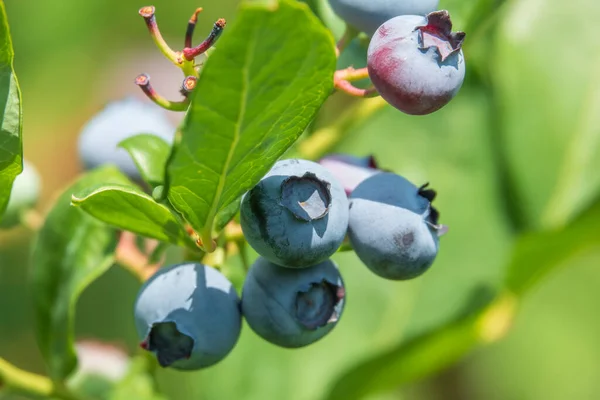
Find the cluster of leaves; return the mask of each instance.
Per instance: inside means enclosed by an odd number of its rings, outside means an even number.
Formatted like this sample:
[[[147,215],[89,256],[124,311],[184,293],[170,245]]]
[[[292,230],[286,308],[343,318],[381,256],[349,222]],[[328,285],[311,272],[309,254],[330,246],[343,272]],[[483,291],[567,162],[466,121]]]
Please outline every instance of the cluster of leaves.
[[[229,27],[203,71],[173,148],[152,135],[139,135],[121,144],[133,157],[153,195],[148,195],[111,166],[82,175],[55,202],[36,238],[33,255],[33,288],[38,340],[53,385],[37,385],[39,393],[61,395],[64,381],[77,369],[73,332],[75,304],[82,291],[114,263],[119,229],[185,247],[200,257],[237,211],[239,196],[254,185],[301,136],[331,92],[336,61],[332,36],[307,8],[289,0],[242,5],[235,25]],[[503,239],[512,250],[501,282],[491,287],[470,287],[463,312],[431,322],[394,346],[372,356],[345,372],[335,381],[327,398],[358,398],[420,379],[451,365],[475,347],[501,338],[508,328],[522,298],[543,277],[577,253],[598,245],[594,230],[600,215],[600,203],[597,198],[598,181],[589,176],[595,151],[585,151],[589,141],[597,138],[592,112],[599,96],[579,96],[591,99],[573,137],[561,138],[536,168],[529,168],[532,154],[538,147],[517,126],[559,132],[560,127],[547,126],[536,116],[521,114],[528,101],[522,89],[538,71],[520,70],[520,66],[486,62],[486,57],[474,58],[474,82],[464,95],[482,97],[481,108],[496,139],[494,151],[482,151],[493,161],[485,166],[503,182],[498,196],[506,203],[505,217],[511,221],[510,232]],[[12,182],[21,170],[22,157],[20,93],[12,65],[13,52],[2,2],[0,29],[0,214],[7,202]],[[490,29],[509,30],[507,26],[491,24],[501,2],[481,0],[468,5],[452,4],[463,11],[455,21],[456,26],[465,25],[471,37],[479,38],[466,51],[490,56],[490,49],[497,49],[497,59],[512,60],[531,50],[524,43],[509,38],[495,45]],[[144,360],[139,359],[126,379],[116,388],[112,398],[156,399]],[[22,382],[0,364],[0,384],[27,391],[38,378]],[[312,10],[335,32],[339,29],[321,1],[309,1]],[[533,184],[545,167],[558,171],[556,180],[538,185]],[[202,247],[189,234],[189,228],[198,233]],[[476,193],[473,197],[485,202],[492,201]]]

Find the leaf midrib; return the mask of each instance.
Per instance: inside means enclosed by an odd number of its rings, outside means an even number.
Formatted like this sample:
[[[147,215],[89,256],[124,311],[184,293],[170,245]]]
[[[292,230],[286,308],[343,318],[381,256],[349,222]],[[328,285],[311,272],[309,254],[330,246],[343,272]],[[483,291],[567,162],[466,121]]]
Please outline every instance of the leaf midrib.
[[[249,66],[252,64],[254,51],[256,47],[256,29],[255,27],[249,40],[251,45],[247,47],[248,51],[246,52],[244,65],[242,69],[242,92],[239,116],[235,124],[233,143],[230,147],[218,181],[217,189],[210,206],[207,216],[205,224],[202,229],[202,232],[209,234],[212,229],[213,221],[217,213],[218,207],[225,185],[230,164],[241,136],[241,127],[245,117],[248,99],[248,87],[250,86],[249,77]]]

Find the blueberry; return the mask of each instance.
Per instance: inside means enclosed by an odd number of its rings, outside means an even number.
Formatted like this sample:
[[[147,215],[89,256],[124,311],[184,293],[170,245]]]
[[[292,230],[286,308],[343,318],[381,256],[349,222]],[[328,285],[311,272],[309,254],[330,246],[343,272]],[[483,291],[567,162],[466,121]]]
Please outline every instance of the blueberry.
[[[243,197],[241,207],[241,226],[248,243],[261,255],[276,264],[292,268],[302,268],[321,262],[333,254],[341,244],[346,234],[348,221],[348,199],[341,184],[323,167],[316,163],[304,160],[291,159],[277,162],[265,177]]]
[[[163,268],[147,281],[140,290],[135,305],[135,324],[141,343],[141,347],[156,354],[159,364],[164,367],[171,366],[176,369],[187,370],[199,369],[210,366],[220,361],[232,350],[238,339],[241,327],[241,317],[239,299],[231,283],[219,272],[211,267],[195,263],[185,263]]]
[[[422,115],[431,113],[443,107],[456,95],[462,85],[465,74],[465,63],[461,47],[465,36],[463,32],[451,33],[452,24],[447,10],[430,13],[427,17],[417,16],[401,16],[390,19],[378,28],[369,44],[367,65],[370,78],[377,91],[388,103],[407,114]]]
[[[335,178],[342,184],[347,195],[350,195],[356,186],[365,179],[379,172],[380,172],[373,156],[360,157],[344,154],[331,154],[320,159],[319,163],[330,171]]]
[[[281,268],[260,256],[249,270],[242,292],[242,312],[251,329],[264,339],[279,346],[293,348],[305,346],[318,340],[330,332],[337,323],[343,310],[345,293],[343,281],[335,264],[328,260],[308,268],[298,269]]]
[[[383,172],[366,179],[353,192],[350,199],[350,216],[348,233],[350,241],[357,255],[366,266],[376,274],[387,279],[398,280],[412,279],[424,273],[433,263],[438,251],[439,240],[443,227],[438,224],[439,212],[430,204],[436,193],[425,185],[419,188],[401,176],[391,173]]]
[[[86,123],[80,134],[78,146],[80,157],[86,169],[92,169],[105,164],[114,164],[123,172],[133,179],[139,181],[141,177],[133,161],[125,149],[117,147],[120,142],[132,136],[143,133],[152,134],[160,137],[169,143],[173,140],[175,129],[167,118],[165,112],[156,105],[143,102],[131,97],[110,103],[90,120]]]
[[[3,216],[0,217],[0,228],[11,228],[19,224],[22,213],[27,210],[35,206],[39,196],[40,190],[40,177],[35,167],[24,159],[23,162],[23,171],[15,178],[7,207]]]
[[[439,0],[328,0],[335,13],[351,26],[370,35],[384,22],[394,17],[402,15],[425,15],[436,10],[438,6]]]

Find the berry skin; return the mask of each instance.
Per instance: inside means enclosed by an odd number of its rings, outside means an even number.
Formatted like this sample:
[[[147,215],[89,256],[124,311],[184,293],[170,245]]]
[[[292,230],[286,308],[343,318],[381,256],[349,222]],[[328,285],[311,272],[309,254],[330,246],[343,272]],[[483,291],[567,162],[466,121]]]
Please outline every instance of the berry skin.
[[[372,35],[381,24],[390,19],[402,15],[425,15],[436,10],[438,6],[439,0],[328,0],[334,12],[350,25],[363,32]]]
[[[208,367],[220,361],[232,350],[238,339],[241,328],[241,317],[239,299],[231,283],[218,271],[211,267],[196,263],[183,263],[161,269],[141,287],[135,305],[135,323],[142,348],[155,353],[160,365],[164,367],[170,366],[182,370],[193,370]]]
[[[465,63],[461,47],[465,36],[463,32],[451,33],[452,25],[447,11],[437,11],[424,16],[401,16],[390,19],[378,28],[370,41],[367,58],[367,67],[371,81],[379,93],[388,103],[407,114],[422,115],[431,113],[443,107],[456,95],[462,85],[465,74]]]
[[[305,346],[318,340],[330,332],[337,323],[343,310],[345,293],[343,281],[336,266],[330,259],[308,268],[298,269],[282,268],[260,256],[249,270],[242,292],[242,310],[245,318],[252,330],[264,339],[281,347],[294,348]]]
[[[380,172],[373,156],[360,157],[344,154],[332,154],[326,156],[319,160],[319,164],[328,169],[331,173],[343,186],[346,194],[350,195],[352,191],[365,179],[379,172]]]
[[[11,228],[19,224],[21,213],[35,206],[39,196],[40,190],[40,177],[35,167],[27,161],[23,159],[23,171],[15,178],[6,210],[3,216],[0,217],[0,228]]]
[[[86,169],[93,169],[105,164],[114,164],[124,173],[134,180],[141,181],[141,176],[133,161],[125,149],[117,147],[120,142],[132,136],[143,133],[152,134],[160,137],[169,143],[173,140],[175,129],[167,118],[165,112],[156,105],[146,103],[131,97],[110,103],[101,111],[88,121],[81,131],[78,144],[79,155]]]
[[[323,167],[316,163],[304,160],[291,159],[278,161],[274,166],[256,186],[244,195],[241,206],[241,226],[248,243],[261,255],[276,264],[291,268],[304,268],[318,263],[326,259],[336,251],[343,241],[346,234],[348,222],[348,199],[341,184]]]
[[[361,183],[353,192],[350,199],[350,216],[348,233],[350,241],[356,253],[363,263],[372,271],[383,278],[395,280],[405,280],[414,278],[424,273],[432,264],[437,254],[439,242],[438,236],[442,234],[443,227],[438,225],[438,211],[430,205],[435,196],[435,192],[425,186],[418,188],[400,175],[385,172],[372,176]]]

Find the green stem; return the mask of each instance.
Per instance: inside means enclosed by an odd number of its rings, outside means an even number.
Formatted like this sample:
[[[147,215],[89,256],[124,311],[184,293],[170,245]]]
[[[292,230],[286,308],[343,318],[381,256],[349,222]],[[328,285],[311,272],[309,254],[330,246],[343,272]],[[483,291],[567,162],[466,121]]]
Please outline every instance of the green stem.
[[[156,92],[150,83],[150,77],[146,74],[141,74],[136,77],[134,83],[139,86],[149,99],[161,107],[170,111],[179,111],[181,112],[186,111],[190,103],[190,100],[186,98],[185,100],[181,101],[172,101],[168,100]]]
[[[335,146],[355,127],[361,124],[382,108],[387,104],[380,96],[366,100],[358,101],[339,118],[332,125],[324,127],[315,131],[310,137],[299,143],[296,150],[301,158],[312,160],[318,159],[330,151]]]
[[[163,37],[159,29],[156,21],[155,12],[155,7],[151,6],[142,7],[139,11],[139,14],[143,17],[145,21],[150,34],[154,42],[164,56],[176,65],[180,66],[182,55],[172,50],[166,42]]]
[[[195,67],[195,61],[193,60],[189,61],[185,59],[183,59],[183,61],[181,65],[179,65],[183,72],[186,77],[189,76],[193,76],[197,78],[199,77],[199,74]]]
[[[44,398],[49,398],[53,397],[68,400],[81,400],[81,398],[71,392],[66,388],[55,384],[47,377],[23,370],[13,365],[4,359],[0,357],[0,385],[2,388],[12,392],[37,396]]]
[[[250,263],[247,250],[247,244],[245,241],[241,241],[236,243],[239,251],[240,259],[244,269],[247,273],[250,267]]]

